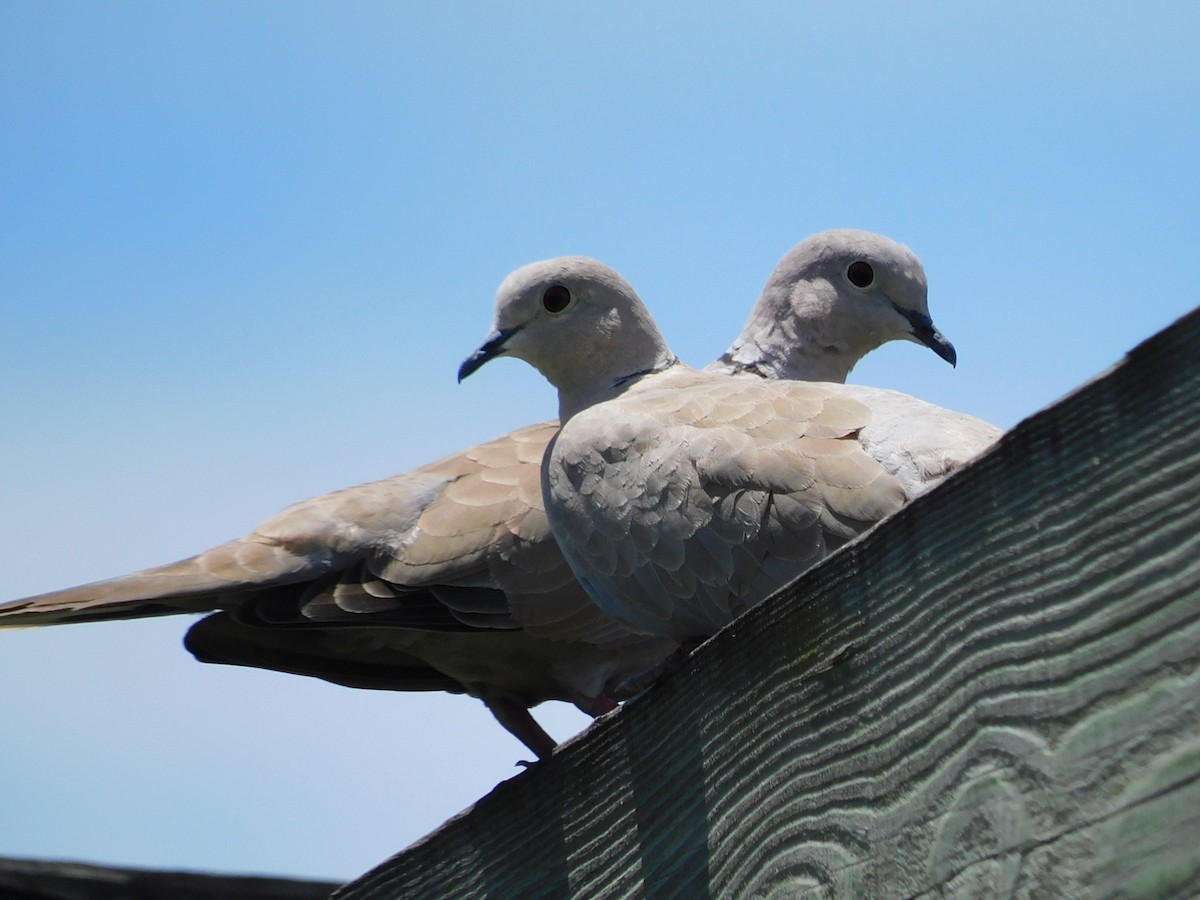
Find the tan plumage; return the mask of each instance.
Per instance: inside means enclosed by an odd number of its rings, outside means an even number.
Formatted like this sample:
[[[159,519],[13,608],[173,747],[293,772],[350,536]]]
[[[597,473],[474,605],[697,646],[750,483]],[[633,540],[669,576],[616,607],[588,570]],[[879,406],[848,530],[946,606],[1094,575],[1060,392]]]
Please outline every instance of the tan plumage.
[[[526,711],[546,699],[568,700],[591,714],[607,710],[627,678],[653,666],[674,648],[674,641],[645,637],[597,608],[580,586],[552,538],[542,503],[540,461],[558,422],[545,422],[515,431],[406,473],[302,501],[264,522],[253,533],[183,561],[118,578],[0,605],[0,626],[41,625],[188,612],[219,611],[191,627],[186,644],[200,660],[293,672],[355,687],[397,690],[447,690],[481,697],[509,729],[542,756],[554,745]],[[912,319],[927,321],[924,272],[910,251],[879,235],[839,229],[803,241],[782,260],[739,339],[713,367],[760,376],[842,378],[865,352],[890,339],[931,340],[914,336]],[[845,276],[849,263],[866,260],[880,277],[866,290],[851,286]],[[898,458],[905,456],[903,435],[888,434],[885,441]]]
[[[580,587],[551,539],[540,499],[539,461],[557,423],[540,423],[400,475],[303,500],[264,522],[251,534],[177,563],[0,606],[0,626],[58,624],[187,612],[226,611],[194,625],[185,642],[204,661],[274,668],[356,687],[464,692],[482,699],[506,727],[541,756],[555,745],[525,710],[548,699],[568,701],[593,714],[607,710],[626,678],[658,663],[674,649],[674,643],[637,634],[596,607]]]
[[[733,379],[676,365],[641,377],[612,399],[582,410],[564,424],[547,459],[546,486],[551,527],[580,578],[601,606],[646,631],[679,639],[708,635],[892,512],[926,486],[905,469],[875,455],[863,436],[876,413],[848,386]],[[932,406],[904,397],[910,414]]]
[[[916,436],[934,432],[945,411],[889,391],[873,395],[841,384],[774,381],[694,371],[676,360],[633,289],[609,268],[589,258],[569,257],[529,265],[509,276],[498,295],[493,333],[463,367],[466,375],[494,356],[513,355],[532,363],[558,388],[562,425],[543,462],[543,491],[551,530],[574,571],[599,606],[646,632],[679,640],[708,635],[889,514],[946,471],[929,463],[923,447],[894,446],[903,419]],[[980,447],[955,447],[948,456],[970,456]],[[871,442],[873,423],[893,441]],[[890,403],[902,409],[902,418],[887,409]]]

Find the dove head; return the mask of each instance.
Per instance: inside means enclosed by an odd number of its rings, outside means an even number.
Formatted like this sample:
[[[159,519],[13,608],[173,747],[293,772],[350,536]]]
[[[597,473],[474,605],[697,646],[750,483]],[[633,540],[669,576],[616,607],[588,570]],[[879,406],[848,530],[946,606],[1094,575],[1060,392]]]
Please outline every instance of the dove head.
[[[842,382],[863,356],[890,340],[904,339],[922,344],[953,365],[957,364],[954,347],[933,324],[928,312],[926,276],[922,264],[910,249],[880,234],[852,229],[835,229],[808,237],[785,255],[771,275],[741,334],[725,354],[709,368],[732,372],[749,371],[768,377],[802,380]]]
[[[676,360],[643,303],[630,285],[610,267],[587,257],[561,257],[529,264],[511,273],[497,291],[493,329],[485,341],[459,368],[459,381],[499,355],[517,357],[533,365],[558,389],[561,421],[586,407],[616,394],[633,377],[666,368]]]

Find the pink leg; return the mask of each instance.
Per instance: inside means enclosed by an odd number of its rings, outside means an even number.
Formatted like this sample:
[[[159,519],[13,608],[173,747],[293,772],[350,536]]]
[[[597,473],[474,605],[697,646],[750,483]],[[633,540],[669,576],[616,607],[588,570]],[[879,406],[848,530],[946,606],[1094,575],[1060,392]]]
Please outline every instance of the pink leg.
[[[551,755],[557,743],[548,735],[534,719],[526,707],[508,698],[498,697],[482,700],[503,727],[524,744],[540,759],[544,759]]]

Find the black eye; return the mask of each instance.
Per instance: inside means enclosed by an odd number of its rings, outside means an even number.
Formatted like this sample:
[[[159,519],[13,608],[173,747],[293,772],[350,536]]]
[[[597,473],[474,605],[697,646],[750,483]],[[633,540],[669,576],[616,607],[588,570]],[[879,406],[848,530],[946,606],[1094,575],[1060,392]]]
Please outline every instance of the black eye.
[[[866,288],[870,286],[874,279],[874,272],[872,266],[868,263],[861,260],[857,260],[849,265],[846,273],[848,278],[852,284],[859,288]]]
[[[569,304],[571,300],[571,295],[568,289],[561,285],[556,284],[551,286],[544,291],[542,298],[542,305],[549,313],[558,313],[564,310]]]

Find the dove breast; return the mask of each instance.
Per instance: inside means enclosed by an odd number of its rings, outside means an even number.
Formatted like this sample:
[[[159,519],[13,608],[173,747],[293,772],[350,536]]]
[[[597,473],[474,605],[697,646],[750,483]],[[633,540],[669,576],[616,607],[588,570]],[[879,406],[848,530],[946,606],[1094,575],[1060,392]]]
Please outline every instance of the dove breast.
[[[567,421],[552,442],[546,459],[543,485],[551,528],[577,575],[600,606],[646,632],[681,639],[709,635],[834,550],[901,506],[907,498],[903,483],[864,446],[859,434],[871,422],[872,408],[842,390],[842,385],[772,382],[702,373],[681,365],[637,380],[617,398],[588,408]]]

